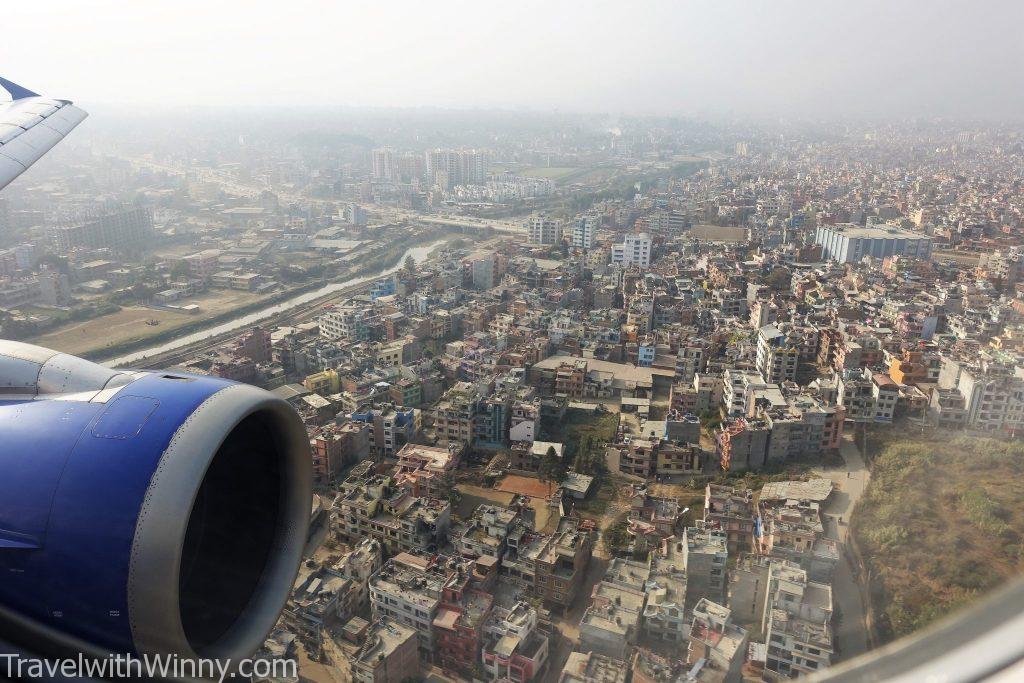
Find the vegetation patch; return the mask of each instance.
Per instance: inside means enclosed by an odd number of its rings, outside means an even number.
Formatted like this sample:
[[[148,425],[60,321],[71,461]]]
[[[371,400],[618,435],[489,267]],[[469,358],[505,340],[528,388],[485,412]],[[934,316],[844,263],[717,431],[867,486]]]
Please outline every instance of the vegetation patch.
[[[1024,527],[1024,445],[988,439],[960,437],[950,441],[892,441],[876,457],[870,484],[853,515],[852,528],[871,576],[872,601],[878,614],[880,635],[887,639],[909,634],[1024,571],[1024,544],[1019,530]]]

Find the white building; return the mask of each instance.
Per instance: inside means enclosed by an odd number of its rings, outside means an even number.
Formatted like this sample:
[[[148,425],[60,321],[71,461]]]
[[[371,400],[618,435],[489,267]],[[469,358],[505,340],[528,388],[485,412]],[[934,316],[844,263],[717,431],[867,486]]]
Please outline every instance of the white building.
[[[431,653],[434,648],[434,635],[433,622],[440,604],[445,584],[455,570],[447,568],[449,561],[444,555],[433,560],[400,552],[369,579],[369,587],[372,615],[375,620],[385,616],[416,630],[420,649],[425,653]]]
[[[372,152],[372,177],[376,180],[393,180],[395,173],[395,159],[394,150],[388,147],[374,149]]]
[[[756,367],[764,378],[770,383],[781,383],[787,381],[795,381],[798,367],[800,348],[787,334],[774,325],[764,325],[759,330],[756,357]]]
[[[924,234],[887,226],[862,227],[854,224],[841,224],[833,226],[825,225],[817,227],[815,243],[823,247],[823,257],[841,263],[856,263],[868,256],[880,259],[894,255],[919,258],[927,260],[931,258],[931,238]]]
[[[572,237],[572,247],[578,249],[588,250],[592,249],[597,225],[597,217],[590,215],[577,217],[573,222]]]
[[[730,417],[736,417],[749,416],[752,412],[754,392],[767,389],[769,385],[759,373],[728,368],[724,374],[724,386],[723,401]]]
[[[626,235],[622,244],[612,245],[611,263],[620,264],[624,266],[636,265],[642,268],[649,268],[651,259],[652,238],[647,232],[631,235]]]
[[[321,337],[328,340],[349,339],[356,341],[364,341],[368,335],[368,324],[371,318],[369,311],[358,306],[346,305],[336,310],[327,312],[317,319]]]
[[[544,245],[552,245],[561,242],[562,238],[562,227],[561,222],[546,216],[532,216],[528,224],[529,242],[533,244]]]
[[[833,649],[831,622],[832,612],[832,591],[829,585],[808,581],[806,572],[797,565],[787,561],[773,561],[770,566],[762,628],[767,646],[766,668],[784,676],[793,677],[810,674],[830,666]]]

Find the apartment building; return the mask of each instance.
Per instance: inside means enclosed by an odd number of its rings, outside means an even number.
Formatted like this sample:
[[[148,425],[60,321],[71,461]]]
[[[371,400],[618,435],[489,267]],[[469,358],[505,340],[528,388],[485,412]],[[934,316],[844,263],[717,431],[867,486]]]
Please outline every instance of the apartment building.
[[[370,625],[362,645],[349,660],[354,683],[398,683],[417,678],[420,672],[420,662],[417,644],[417,631],[393,618],[381,617]]]
[[[490,614],[494,600],[493,596],[470,586],[471,575],[458,562],[452,562],[455,571],[447,580],[442,591],[442,599],[432,624],[435,635],[436,660],[444,670],[470,678],[481,660],[484,623]]]
[[[629,587],[610,581],[602,581],[595,585],[591,595],[591,602],[581,619],[579,626],[580,648],[621,659],[625,658],[628,647],[636,643],[641,629],[641,617],[646,597],[642,585],[637,587]]]
[[[416,631],[418,648],[423,661],[433,661],[436,642],[433,623],[442,601],[444,588],[459,564],[449,567],[452,562],[446,556],[420,556],[402,552],[386,562],[382,568],[370,578],[369,585],[371,606],[374,619],[388,618]]]
[[[576,249],[589,250],[593,248],[598,222],[598,217],[593,215],[577,216],[573,221],[571,246]]]
[[[556,533],[552,534],[534,560],[535,568],[534,591],[537,596],[546,602],[564,609],[572,603],[582,586],[586,569],[591,557],[593,542],[590,530],[582,525],[575,518],[562,518]]]
[[[421,416],[418,410],[380,402],[373,408],[351,413],[350,418],[353,422],[364,423],[370,426],[370,445],[373,452],[379,457],[394,458],[399,450],[416,439],[421,427]]]
[[[961,397],[963,404],[963,418],[966,425],[972,429],[1013,433],[1024,425],[1024,379],[1009,358],[1002,359],[996,354],[985,354],[971,361],[950,357],[944,358],[939,378],[939,389],[953,390]]]
[[[648,582],[645,587],[647,598],[644,608],[642,628],[645,635],[652,639],[680,644],[685,640],[689,626],[689,617],[686,611],[686,599],[688,588],[685,547],[686,543],[683,538],[668,538],[651,556],[651,563]]]
[[[506,540],[520,516],[520,508],[512,508],[493,505],[479,505],[458,535],[453,534],[452,543],[462,556],[471,558],[490,557],[500,561],[504,556],[506,548]]]
[[[358,481],[358,485],[345,488],[346,492],[335,501],[337,532],[343,536],[353,540],[366,537],[377,538],[391,552],[414,551],[435,551],[444,544],[451,519],[451,507],[448,500],[413,496],[397,487],[389,475],[372,475]]]
[[[360,304],[347,304],[335,310],[329,311],[317,319],[321,338],[332,340],[343,339],[355,342],[368,340],[370,335],[370,324],[374,317],[372,307]]]
[[[683,561],[687,576],[686,611],[690,612],[700,599],[706,598],[719,603],[725,603],[726,575],[726,565],[728,557],[728,541],[726,532],[699,526],[685,528],[682,543]]]
[[[741,671],[747,656],[748,632],[732,622],[731,610],[722,605],[703,598],[694,608],[687,652],[687,664],[694,667],[700,663],[700,681],[741,681]]]
[[[550,637],[545,625],[540,622],[537,610],[525,601],[515,602],[511,608],[494,607],[483,628],[484,636],[481,659],[485,674],[492,680],[507,680],[525,683],[535,680],[543,673],[548,662]]]
[[[144,245],[153,235],[153,216],[150,208],[134,208],[111,212],[71,225],[56,227],[51,231],[58,253],[66,254],[75,248],[122,250],[136,248]]]
[[[629,665],[621,660],[596,653],[571,652],[558,679],[558,683],[625,683],[630,676],[631,671]]]
[[[768,385],[760,373],[733,369],[725,369],[723,381],[724,389],[722,400],[729,416],[735,417],[748,416],[752,415],[754,391],[766,389]]]
[[[328,425],[318,430],[310,440],[315,482],[324,485],[334,482],[338,478],[345,467],[368,457],[370,452],[370,427],[357,423],[345,423],[341,425]]]
[[[797,339],[793,339],[787,334],[774,325],[764,325],[758,331],[756,366],[762,377],[769,383],[780,383],[788,381],[795,381],[800,357],[800,347]]]
[[[561,221],[545,216],[534,216],[529,219],[527,226],[529,243],[537,245],[553,245],[562,242],[562,226]]]
[[[749,552],[754,548],[755,519],[756,513],[752,491],[748,489],[708,483],[705,489],[704,512],[703,519],[706,527],[726,532],[728,554],[735,557],[741,552]]]
[[[860,370],[850,369],[838,375],[837,382],[838,405],[844,409],[844,418],[857,422],[868,422],[891,423],[894,417],[899,397],[899,387],[887,374],[873,372],[865,368]]]
[[[621,244],[612,245],[611,260],[612,264],[619,264],[625,267],[632,266],[637,266],[645,269],[650,267],[653,241],[649,233],[627,234]]]
[[[416,497],[426,496],[436,498],[447,498],[451,482],[447,480],[457,468],[460,461],[463,449],[460,445],[454,444],[447,447],[436,447],[407,443],[401,447],[397,453],[398,462],[395,473],[395,484]]]
[[[443,398],[436,404],[432,412],[434,431],[439,443],[444,445],[455,444],[471,444],[474,438],[477,406],[481,396],[474,384],[467,382],[458,382],[444,394]]]
[[[821,507],[818,501],[788,498],[784,501],[768,500],[762,505],[761,524],[761,533],[757,540],[759,552],[775,558],[787,560],[796,564],[806,571],[809,580],[831,584],[839,558],[839,548],[836,541],[826,536],[821,516]]]
[[[806,572],[793,563],[781,559],[770,564],[762,629],[767,647],[766,669],[788,677],[811,674],[829,666],[834,649],[831,621],[833,607],[831,586],[809,581]]]

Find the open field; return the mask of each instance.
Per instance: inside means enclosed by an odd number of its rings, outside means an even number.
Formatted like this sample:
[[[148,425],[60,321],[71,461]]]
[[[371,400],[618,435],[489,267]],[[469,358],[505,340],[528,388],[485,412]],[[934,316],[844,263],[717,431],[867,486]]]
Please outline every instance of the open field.
[[[548,178],[556,181],[582,170],[576,167],[531,167],[521,171],[521,175],[540,178]]]
[[[1024,445],[979,438],[957,437],[949,441],[892,441],[876,458],[868,488],[854,511],[852,529],[872,579],[870,589],[879,622],[880,635],[886,639],[909,634],[1024,571]]]
[[[499,491],[489,488],[469,484],[459,483],[456,487],[461,496],[455,512],[463,519],[468,519],[480,504],[507,506],[514,497],[513,493]]]
[[[514,497],[515,493],[466,484],[458,484],[457,487],[460,497],[456,512],[462,519],[469,519],[479,505],[484,504],[508,506]],[[531,498],[530,505],[535,513],[536,530],[548,530],[549,522],[557,523],[557,518],[552,519],[551,512],[544,498]]]
[[[580,169],[578,173],[568,176],[563,177],[560,181],[564,184],[599,185],[607,182],[617,173],[616,169],[608,168],[595,168],[591,169]]]
[[[569,408],[566,412],[565,420],[557,425],[544,425],[543,430],[546,440],[565,443],[574,451],[585,436],[589,436],[600,442],[609,442],[614,440],[620,414],[612,412],[592,414],[587,411]]]
[[[691,237],[703,240],[726,242],[740,242],[746,240],[746,228],[738,226],[719,226],[703,224],[693,226],[689,233]]]
[[[117,312],[90,320],[70,323],[31,340],[30,342],[60,351],[79,355],[92,352],[137,339],[142,339],[212,318],[259,301],[268,297],[240,291],[225,290],[210,292],[178,302],[179,305],[193,303],[200,306],[200,312],[194,315],[140,306],[127,306]],[[145,324],[152,320],[159,324]]]
[[[969,252],[936,250],[931,253],[934,261],[953,261],[965,266],[976,266],[980,261],[980,254]]]
[[[555,482],[542,482],[539,478],[517,475],[505,475],[495,486],[496,490],[509,493],[526,495],[532,498],[546,498],[554,492],[555,486]]]

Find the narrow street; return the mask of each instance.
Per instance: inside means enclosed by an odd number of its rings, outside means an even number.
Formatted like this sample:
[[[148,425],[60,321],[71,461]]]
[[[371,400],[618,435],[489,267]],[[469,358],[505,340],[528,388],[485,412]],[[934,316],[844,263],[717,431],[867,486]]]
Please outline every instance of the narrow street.
[[[556,624],[559,635],[557,642],[552,642],[548,666],[543,677],[543,683],[555,683],[558,679],[569,655],[579,642],[579,623],[590,601],[590,596],[595,585],[601,581],[607,569],[611,555],[604,546],[604,533],[622,513],[628,510],[628,504],[623,497],[623,486],[617,483],[615,495],[598,522],[599,536],[595,544],[591,560],[587,567],[583,583],[572,605],[561,615],[557,615]]]
[[[827,536],[838,541],[840,549],[840,559],[833,581],[833,596],[834,606],[842,615],[834,634],[838,651],[834,661],[845,660],[867,651],[868,647],[865,619],[866,607],[863,603],[860,589],[845,547],[851,515],[855,505],[864,492],[871,474],[850,435],[845,435],[840,450],[846,466],[822,469],[820,474],[831,479],[836,487],[823,513],[823,522]]]

